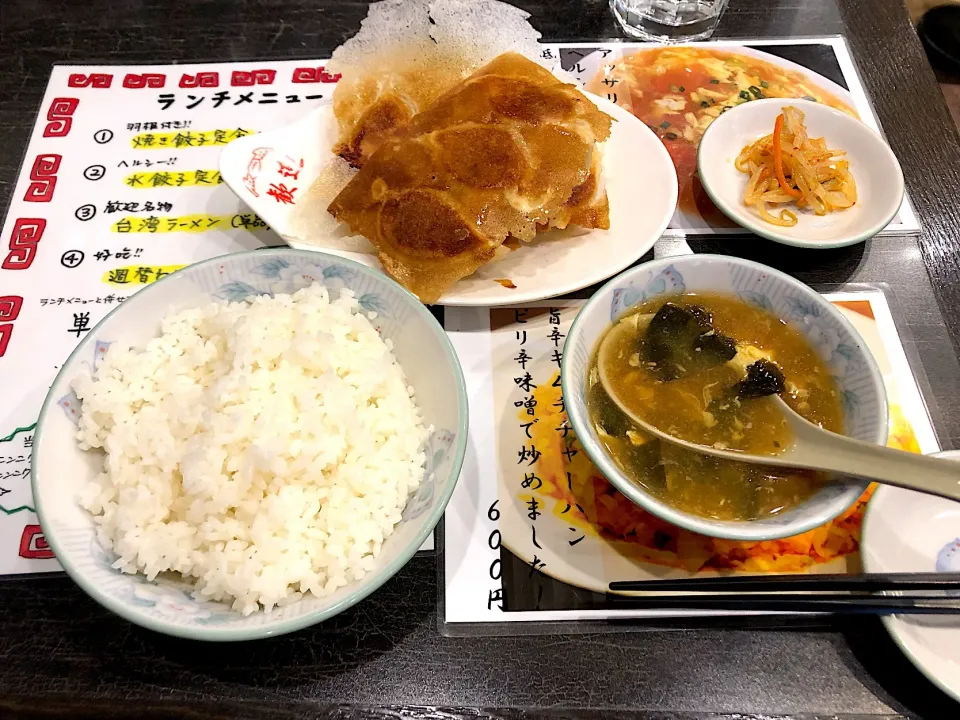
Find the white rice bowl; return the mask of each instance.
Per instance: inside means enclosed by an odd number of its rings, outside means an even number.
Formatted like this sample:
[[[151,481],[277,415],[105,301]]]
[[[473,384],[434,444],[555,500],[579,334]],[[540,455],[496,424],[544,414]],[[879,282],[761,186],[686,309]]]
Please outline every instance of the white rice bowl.
[[[153,631],[195,640],[231,642],[276,636],[310,627],[347,611],[389,581],[402,583],[426,569],[433,559],[422,557],[417,568],[404,569],[419,550],[432,548],[431,535],[455,489],[468,445],[468,400],[462,368],[449,337],[430,310],[405,289],[380,272],[333,254],[280,247],[233,253],[196,262],[129,295],[83,335],[48,387],[35,387],[27,411],[45,396],[35,427],[26,424],[19,432],[32,435],[31,481],[5,499],[36,510],[44,541],[56,558],[30,561],[31,568],[43,563],[51,571],[62,569],[94,600],[126,620]],[[78,439],[80,419],[87,412],[84,433],[135,432],[129,422],[111,430],[106,417],[121,417],[115,407],[135,410],[129,394],[145,391],[131,382],[128,390],[88,401],[110,403],[106,412],[88,408],[75,390],[89,394],[109,356],[123,357],[134,347],[138,356],[160,337],[163,324],[172,314],[243,301],[267,302],[260,295],[292,295],[314,285],[324,286],[334,298],[347,289],[361,316],[350,322],[368,320],[402,369],[405,398],[415,406],[418,419],[404,425],[404,432],[426,426],[419,486],[405,498],[391,484],[397,480],[391,459],[390,492],[396,491],[400,520],[384,538],[377,556],[363,559],[364,575],[355,580],[347,562],[340,562],[347,584],[320,596],[275,574],[314,573],[318,584],[333,577],[331,565],[315,569],[295,565],[297,545],[318,525],[292,522],[278,530],[279,541],[270,540],[278,525],[264,509],[269,502],[272,513],[286,513],[288,504],[310,518],[308,503],[298,504],[296,487],[260,500],[254,541],[265,562],[270,551],[278,558],[241,603],[276,594],[279,605],[245,614],[233,608],[238,596],[225,594],[223,600],[207,599],[198,588],[239,581],[240,570],[218,565],[202,579],[173,570],[148,578],[147,563],[156,568],[181,555],[199,569],[206,560],[198,552],[182,554],[178,539],[150,547],[160,557],[131,553],[106,541],[102,514],[96,516],[80,504],[101,502],[107,447],[84,449]],[[166,407],[176,408],[171,420],[157,416],[158,427],[200,427],[204,414],[219,401],[189,403],[181,399],[190,375],[171,373],[178,387]],[[135,452],[169,462],[161,447],[173,447],[171,436],[141,431]],[[340,523],[337,538],[361,548],[365,529],[354,519],[333,514],[320,522]],[[287,442],[276,425],[264,421],[265,433],[254,424],[252,447],[279,440],[284,444],[270,448],[280,459]],[[282,313],[272,312],[262,330],[264,339],[246,347],[257,353],[282,336]],[[213,450],[197,443],[198,455],[187,460],[188,475],[206,482],[199,465]],[[160,465],[150,470],[145,462],[136,465],[138,479],[159,477],[164,470]],[[314,438],[336,437],[305,419],[301,423]],[[239,445],[248,429],[230,426],[225,430]],[[187,489],[204,503],[222,502],[192,486]],[[376,365],[378,380],[385,383],[393,362]],[[329,554],[334,545],[328,538],[309,544]],[[337,324],[318,322],[319,337],[326,338]],[[355,409],[340,423],[361,423],[360,413]],[[193,548],[196,541],[190,536],[182,547]],[[116,565],[132,562],[132,573]],[[294,464],[288,461],[289,477],[295,477]],[[371,553],[377,542],[366,537]],[[388,488],[378,487],[386,502]]]
[[[82,404],[77,435],[82,449],[104,449],[103,472],[83,489],[79,503],[95,516],[98,542],[118,556],[112,567],[127,573],[144,573],[149,581],[160,573],[175,572],[194,583],[194,598],[225,601],[244,615],[290,603],[309,593],[321,597],[363,577],[374,565],[374,560],[424,475],[424,444],[429,434],[388,340],[384,341],[350,290],[343,290],[332,303],[325,287],[317,284],[292,294],[262,295],[248,301],[209,304],[165,316],[159,336],[140,350],[112,343],[93,374],[77,377],[72,386]]]

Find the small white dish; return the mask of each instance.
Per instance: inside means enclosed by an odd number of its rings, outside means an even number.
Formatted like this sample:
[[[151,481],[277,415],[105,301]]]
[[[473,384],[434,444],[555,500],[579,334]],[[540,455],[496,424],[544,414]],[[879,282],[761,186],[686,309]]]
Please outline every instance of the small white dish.
[[[765,238],[788,245],[813,248],[834,248],[860,243],[875,235],[890,223],[899,211],[904,195],[904,179],[898,160],[880,135],[860,121],[840,111],[812,101],[779,98],[750,101],[721,114],[708,128],[701,139],[698,152],[698,171],[700,179],[709,196],[725,215],[743,227]],[[811,137],[824,137],[830,149],[846,151],[851,171],[857,184],[858,200],[852,208],[819,216],[809,210],[790,209],[798,215],[798,224],[792,227],[781,227],[763,221],[754,209],[744,204],[743,198],[749,177],[736,169],[735,160],[744,147],[772,132],[776,118],[787,105],[798,107],[805,115],[805,124]]]
[[[667,226],[676,208],[678,187],[676,171],[667,150],[651,130],[630,113],[607,100],[586,93],[597,106],[615,119],[610,137],[603,147],[603,176],[610,204],[610,230],[571,229],[546,233],[455,284],[437,303],[455,306],[495,306],[533,301],[562,295],[602,281],[629,266],[650,250]],[[333,157],[330,150],[338,138],[338,127],[330,105],[325,105],[289,126],[239,139],[223,148],[219,167],[225,183],[292,248],[332,253],[382,271],[382,266],[368,241],[341,235],[308,233],[318,225],[304,220],[304,213],[325,212],[325,207],[300,207],[301,201],[310,202],[308,190]],[[269,193],[271,185],[297,189],[288,205]],[[281,164],[299,174],[296,179],[284,175]],[[510,280],[516,288],[504,287],[497,280]]]
[[[869,573],[920,572],[960,572],[960,503],[920,493],[881,485],[868,503],[862,530],[861,554],[864,570]],[[960,619],[956,616],[933,616],[887,615],[881,619],[894,640],[910,661],[931,681],[956,700],[960,702]],[[936,456],[960,462],[960,451],[947,451]]]

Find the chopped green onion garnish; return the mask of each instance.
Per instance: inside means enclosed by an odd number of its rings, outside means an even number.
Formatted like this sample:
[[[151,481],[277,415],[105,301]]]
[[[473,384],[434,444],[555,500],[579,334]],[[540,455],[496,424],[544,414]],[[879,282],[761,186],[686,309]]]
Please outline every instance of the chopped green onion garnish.
[[[679,92],[685,92],[685,87],[681,85],[680,87],[679,85]]]
[[[710,84],[718,84],[721,82],[717,79],[713,78],[709,80]]]
[[[763,88],[767,88],[769,87],[769,83],[767,81],[763,80],[761,80],[760,86]]]
[[[739,97],[745,100],[751,100],[750,95],[747,91],[743,90],[742,89],[739,93]]]
[[[679,137],[676,133],[670,132],[666,134],[666,138],[670,140],[675,140]]]
[[[755,97],[759,99],[764,97],[762,91],[758,87],[754,86],[749,86],[749,90]]]
[[[661,129],[665,129],[670,128],[671,124],[669,121],[665,121],[660,124]]]
[[[710,103],[706,101],[701,101],[700,106],[701,104],[701,107],[705,108],[709,107]]]
[[[802,98],[809,101],[817,102],[817,99],[811,96],[807,95]]]

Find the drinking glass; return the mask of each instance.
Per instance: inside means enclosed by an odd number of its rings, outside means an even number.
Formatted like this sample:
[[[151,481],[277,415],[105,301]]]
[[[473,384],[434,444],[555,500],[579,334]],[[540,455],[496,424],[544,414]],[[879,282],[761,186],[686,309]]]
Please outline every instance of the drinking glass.
[[[664,42],[688,41],[705,39],[712,35],[729,0],[609,0],[611,10],[625,32],[633,37]]]

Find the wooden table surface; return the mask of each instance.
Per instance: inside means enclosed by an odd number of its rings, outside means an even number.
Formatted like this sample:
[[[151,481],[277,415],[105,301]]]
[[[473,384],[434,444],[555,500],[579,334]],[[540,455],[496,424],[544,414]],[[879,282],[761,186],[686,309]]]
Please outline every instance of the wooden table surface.
[[[438,633],[436,563],[433,557],[417,557],[377,594],[333,620],[291,636],[233,646],[191,643],[155,635],[110,615],[64,577],[0,581],[0,716],[41,718],[308,717],[363,718],[390,717],[618,718],[813,717],[958,717],[958,708],[911,667],[874,618],[825,620],[817,624],[753,627],[751,621],[654,626],[614,626],[600,633],[509,637],[445,638]],[[690,240],[692,249],[744,255],[779,267],[810,283],[886,283],[906,324],[908,351],[922,359],[925,396],[934,413],[943,447],[960,447],[960,148],[957,133],[900,0],[796,0],[731,0],[717,36],[740,37],[845,34],[890,143],[903,164],[907,185],[924,229],[917,236],[877,238],[860,247],[807,253],[744,238]],[[1,0],[0,11],[0,200],[6,208],[52,63],[145,62],[321,58],[357,30],[367,4],[326,0],[114,0],[105,3],[62,0]],[[620,36],[603,0],[521,2],[547,40],[574,41]]]

